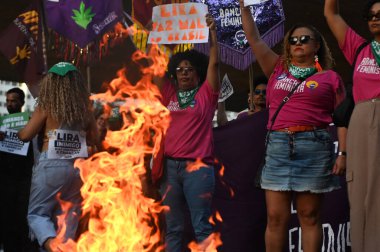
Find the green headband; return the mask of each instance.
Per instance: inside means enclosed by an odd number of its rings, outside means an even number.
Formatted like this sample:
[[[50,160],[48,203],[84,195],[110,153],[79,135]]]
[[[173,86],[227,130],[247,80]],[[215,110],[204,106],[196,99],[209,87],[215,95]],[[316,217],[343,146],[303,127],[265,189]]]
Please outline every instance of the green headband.
[[[52,66],[48,71],[49,73],[53,73],[57,74],[61,76],[65,76],[68,72],[73,71],[78,71],[78,70],[73,64],[66,62],[60,62]]]

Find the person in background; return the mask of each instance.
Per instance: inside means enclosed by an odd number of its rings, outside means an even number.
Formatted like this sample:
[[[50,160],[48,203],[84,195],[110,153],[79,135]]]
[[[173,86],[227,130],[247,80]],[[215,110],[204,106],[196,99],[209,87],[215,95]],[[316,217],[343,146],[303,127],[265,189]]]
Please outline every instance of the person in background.
[[[29,141],[39,133],[43,134],[43,140],[42,151],[33,171],[30,199],[28,211],[28,220],[32,234],[37,240],[43,251],[62,251],[57,247],[59,242],[55,242],[57,223],[56,217],[61,214],[61,207],[57,197],[59,193],[60,200],[72,203],[67,219],[67,227],[64,239],[75,239],[76,232],[81,211],[81,197],[80,190],[82,183],[78,169],[74,169],[74,163],[77,157],[86,157],[96,150],[97,140],[97,130],[89,98],[89,94],[82,76],[75,66],[66,62],[61,62],[54,65],[40,82],[40,90],[35,110],[28,124],[18,132],[18,137],[23,141]],[[56,146],[72,145],[73,141],[79,146],[74,152],[69,148],[60,149]]]
[[[248,109],[243,111],[239,112],[236,119],[240,119],[258,112],[264,110],[266,107],[266,88],[268,79],[265,76],[261,75],[253,79],[253,88],[254,88],[252,96],[253,99],[251,99],[251,95],[252,94],[248,93],[248,100],[247,98],[248,105]],[[225,108],[225,102],[218,102],[217,117],[217,126],[221,126],[225,125],[228,121]]]
[[[379,196],[380,190],[380,157],[379,153],[380,143],[380,59],[380,0],[371,0],[366,3],[363,15],[368,24],[368,28],[373,38],[368,42],[348,25],[339,13],[338,0],[325,0],[324,14],[328,24],[348,62],[353,65],[355,59],[353,78],[353,95],[355,106],[348,126],[347,137],[347,146],[341,145],[339,150],[343,153],[347,153],[347,160],[342,160],[343,165],[347,163],[346,177],[350,207],[351,239],[353,252],[370,251],[378,251],[380,247],[380,220],[378,216],[380,211],[380,200]]]
[[[3,248],[4,252],[27,252],[32,251],[33,246],[29,238],[29,229],[27,221],[27,213],[31,181],[33,162],[34,164],[33,151],[33,147],[30,143],[28,150],[27,155],[23,156],[4,152],[0,152],[0,164],[1,162],[0,176],[0,231],[3,238]],[[6,105],[9,114],[20,113],[25,102],[25,93],[19,88],[12,88],[6,92]]]
[[[183,243],[186,205],[190,212],[192,226],[194,230],[196,241],[201,244],[213,231],[213,226],[208,222],[211,215],[211,204],[215,183],[213,161],[212,121],[217,104],[220,86],[218,71],[218,49],[215,24],[209,13],[205,19],[210,30],[210,47],[209,60],[205,55],[193,50],[175,54],[170,59],[168,66],[168,72],[173,79],[155,77],[154,81],[160,89],[164,105],[170,110],[171,122],[164,141],[164,170],[160,185],[160,192],[163,197],[163,204],[171,209],[165,213],[166,221],[166,230],[165,239],[167,252],[179,252],[187,245]],[[203,163],[200,168],[193,171],[189,170],[189,166],[197,159],[201,159]]]
[[[304,252],[321,251],[323,238],[321,218],[321,207],[324,193],[332,191],[339,188],[339,179],[336,175],[344,174],[344,169],[333,170],[334,160],[334,150],[332,141],[327,128],[332,121],[332,114],[335,108],[345,98],[345,92],[343,82],[339,75],[331,69],[333,61],[330,51],[321,33],[312,26],[307,24],[298,24],[292,27],[285,35],[283,45],[283,56],[276,54],[261,38],[251,13],[249,6],[244,7],[244,0],[239,0],[242,16],[243,29],[254,54],[263,72],[269,79],[267,89],[267,103],[269,107],[268,138],[265,165],[262,170],[261,181],[261,186],[265,191],[267,211],[267,226],[265,234],[266,251],[274,252],[283,251],[288,233],[288,224],[291,214],[291,202],[294,194],[296,202],[297,216],[301,226],[302,234],[302,247]],[[290,92],[295,87],[295,92],[280,110],[274,122],[272,120],[276,112]]]

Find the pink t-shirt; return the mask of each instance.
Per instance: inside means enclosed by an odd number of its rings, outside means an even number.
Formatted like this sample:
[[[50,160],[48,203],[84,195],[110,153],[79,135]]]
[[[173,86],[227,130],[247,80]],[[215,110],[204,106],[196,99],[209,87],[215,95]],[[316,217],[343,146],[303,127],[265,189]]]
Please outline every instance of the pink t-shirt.
[[[345,97],[344,85],[340,76],[332,70],[328,70],[323,72],[312,75],[303,82],[292,95],[290,99],[281,109],[271,130],[281,129],[293,126],[310,126],[323,127],[329,125],[332,121],[332,114],[335,108]],[[269,106],[269,113],[270,119],[267,126],[269,130],[272,123],[271,119],[285,96],[289,94],[293,87],[299,83],[299,80],[293,77],[288,71],[284,69],[280,60],[279,60],[272,75],[269,80],[267,88],[267,106]]]
[[[355,102],[363,101],[378,97],[380,97],[380,68],[375,59],[371,49],[371,45],[369,44],[363,48],[359,54],[356,62],[356,66],[354,66],[353,85],[353,94]],[[353,63],[357,48],[366,41],[366,40],[353,31],[350,27],[346,33],[344,42],[341,48],[342,51],[349,63],[351,64]]]
[[[176,158],[189,158],[193,159],[200,158],[206,162],[213,162],[213,146],[212,121],[217,105],[219,92],[213,91],[207,80],[206,80],[200,88],[195,96],[194,103],[186,108],[185,109],[181,109],[178,102],[175,88],[170,82],[166,82],[161,92],[163,97],[163,103],[170,111],[171,121],[165,140],[165,155]]]

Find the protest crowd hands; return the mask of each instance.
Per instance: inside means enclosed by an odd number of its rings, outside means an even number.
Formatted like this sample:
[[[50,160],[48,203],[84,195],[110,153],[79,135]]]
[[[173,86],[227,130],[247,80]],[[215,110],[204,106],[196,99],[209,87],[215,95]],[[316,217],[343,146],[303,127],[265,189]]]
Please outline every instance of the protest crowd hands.
[[[209,14],[206,14],[206,23],[210,30],[216,30],[216,27],[214,19],[211,14],[207,13]]]

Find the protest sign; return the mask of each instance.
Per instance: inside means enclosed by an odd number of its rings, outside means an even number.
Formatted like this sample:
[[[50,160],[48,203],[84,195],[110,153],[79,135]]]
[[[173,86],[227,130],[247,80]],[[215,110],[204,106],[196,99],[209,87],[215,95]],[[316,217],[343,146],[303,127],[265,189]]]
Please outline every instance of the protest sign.
[[[49,159],[70,159],[78,157],[88,157],[87,147],[86,142],[86,133],[84,132],[75,131],[69,130],[57,129],[49,132],[48,155],[47,153]]]
[[[218,100],[218,102],[223,102],[228,98],[234,93],[233,87],[229,79],[227,74],[225,74],[222,81],[221,88]]]
[[[25,156],[26,157],[30,142],[25,143],[18,138],[17,135],[18,130],[24,127],[27,123],[29,119],[29,113],[25,112],[20,113],[16,113],[7,115],[0,118],[0,130],[4,132],[5,137],[4,137],[3,141],[0,141],[0,151]]]
[[[209,30],[206,23],[205,16],[207,13],[207,6],[200,3],[185,3],[181,4],[167,4],[153,7],[152,20],[153,21],[152,30],[149,35],[148,43],[163,44],[199,43],[204,43],[208,41]]]

